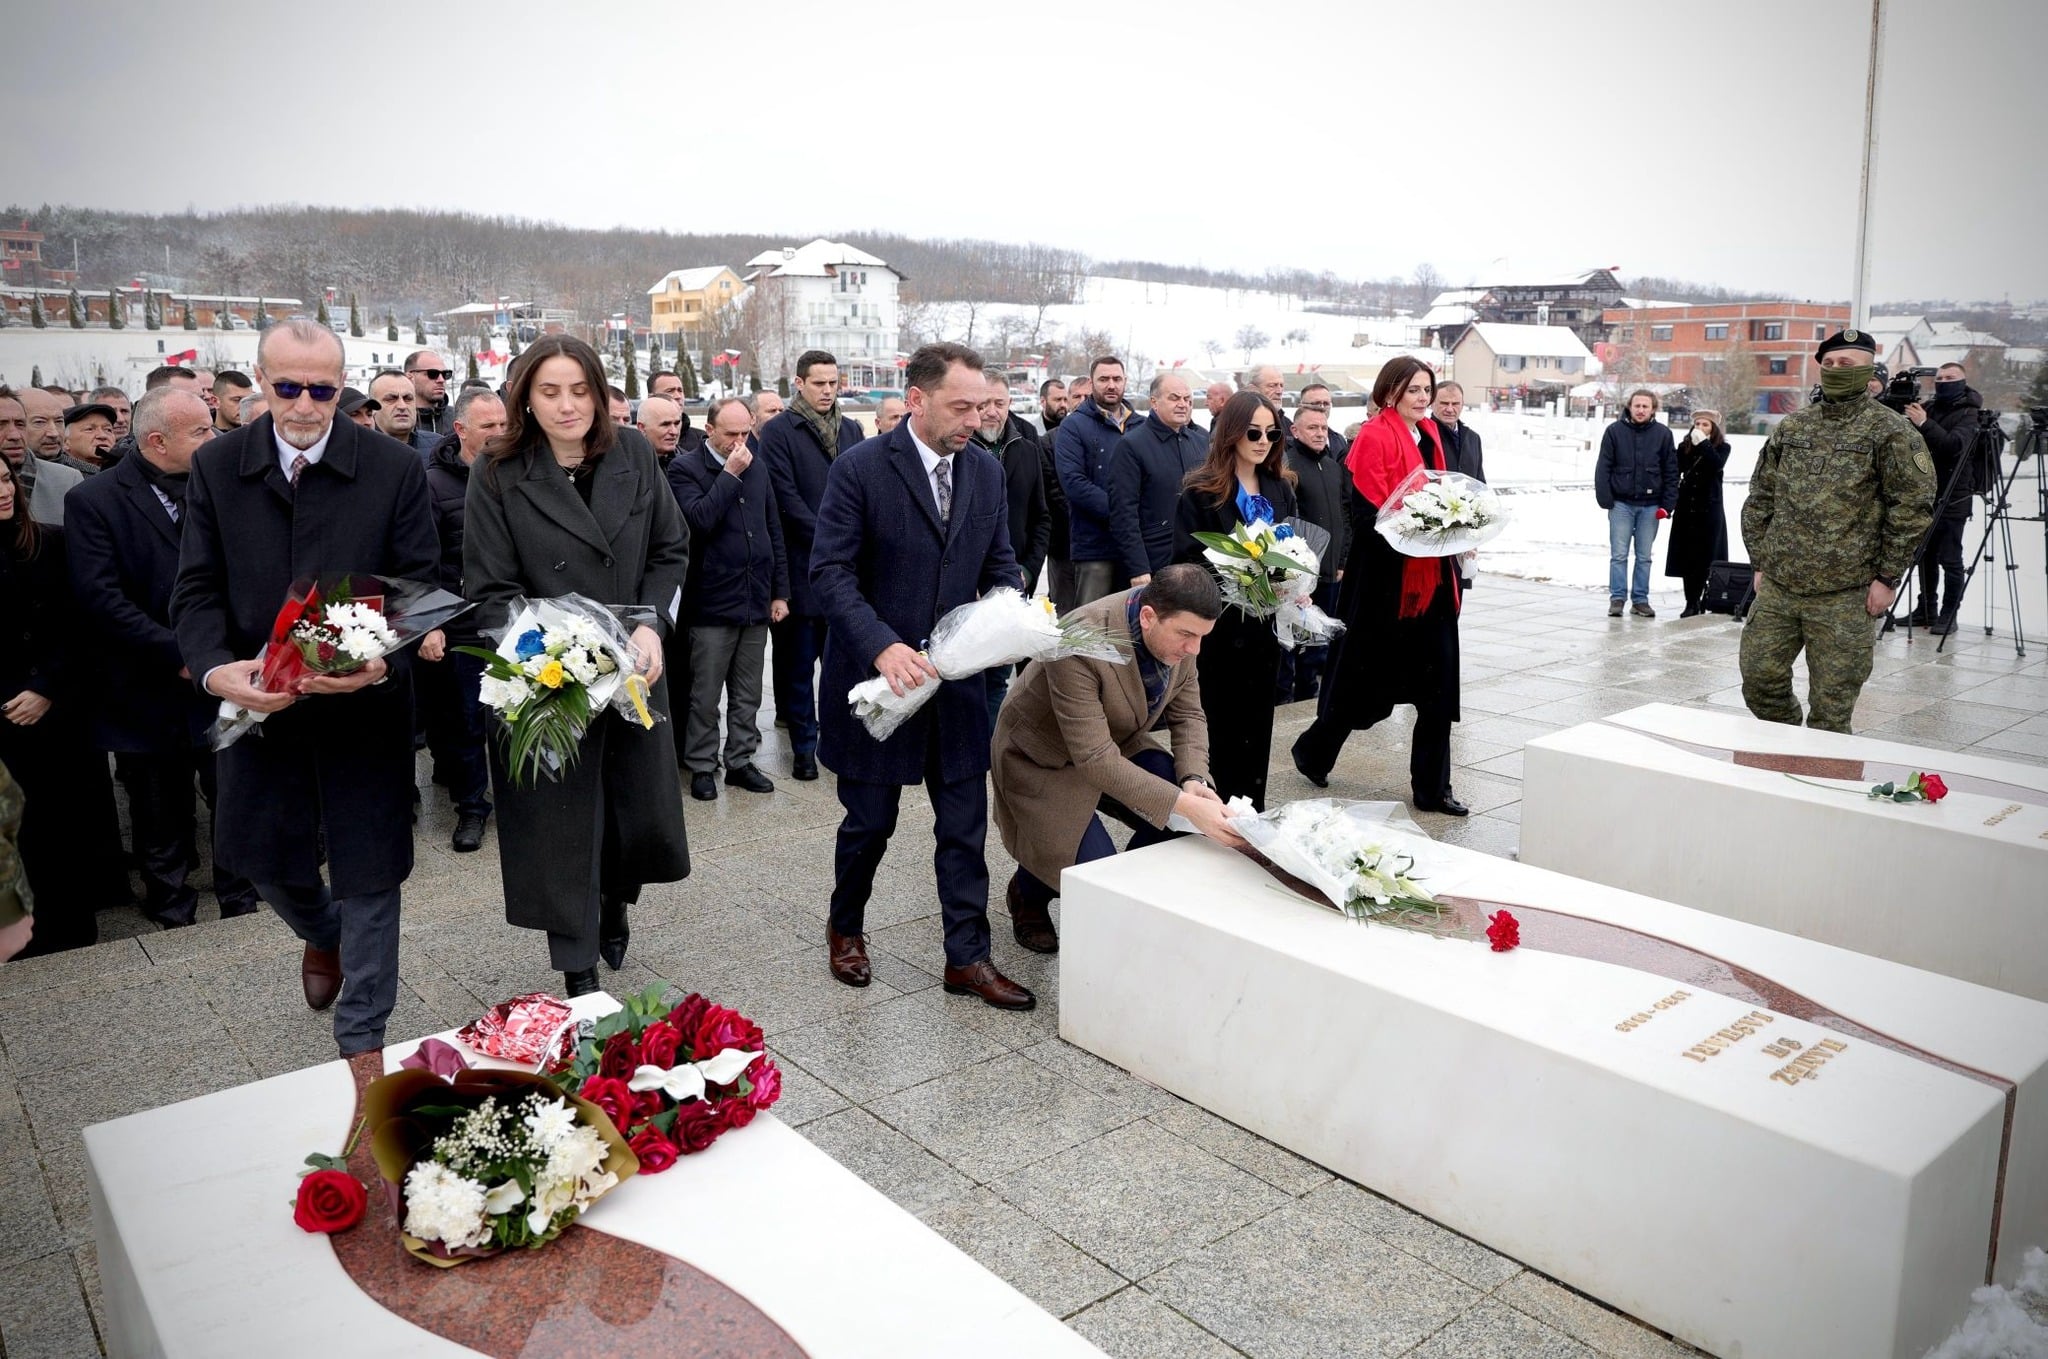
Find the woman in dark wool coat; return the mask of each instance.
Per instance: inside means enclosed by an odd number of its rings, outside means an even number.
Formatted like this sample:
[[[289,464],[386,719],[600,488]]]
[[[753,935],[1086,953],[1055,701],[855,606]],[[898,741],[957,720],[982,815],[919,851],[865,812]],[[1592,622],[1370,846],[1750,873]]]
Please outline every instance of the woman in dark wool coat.
[[[638,606],[647,619],[631,633],[655,711],[667,718],[670,708],[661,641],[673,627],[688,560],[687,528],[650,445],[635,432],[614,427],[608,412],[605,375],[596,350],[578,339],[551,335],[525,350],[505,391],[508,431],[490,443],[470,479],[466,502],[463,582],[486,630],[503,627],[511,601],[578,594],[611,606]],[[552,962],[571,996],[598,990],[596,959],[622,967],[629,936],[627,911],[646,883],[680,880],[690,869],[672,735],[663,727],[647,730],[609,709],[594,717],[583,738],[580,757],[554,780],[543,776],[530,787],[514,787],[496,726],[490,747],[507,918],[514,925],[547,931]]]

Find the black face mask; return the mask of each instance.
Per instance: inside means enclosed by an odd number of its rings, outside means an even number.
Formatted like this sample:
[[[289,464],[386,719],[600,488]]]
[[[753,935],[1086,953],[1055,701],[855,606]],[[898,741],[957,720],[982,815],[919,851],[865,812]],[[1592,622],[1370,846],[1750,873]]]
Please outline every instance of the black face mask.
[[[1934,385],[1934,392],[1937,400],[1948,401],[1960,400],[1966,392],[1967,384],[1965,380],[1952,380],[1948,381],[1937,381]]]

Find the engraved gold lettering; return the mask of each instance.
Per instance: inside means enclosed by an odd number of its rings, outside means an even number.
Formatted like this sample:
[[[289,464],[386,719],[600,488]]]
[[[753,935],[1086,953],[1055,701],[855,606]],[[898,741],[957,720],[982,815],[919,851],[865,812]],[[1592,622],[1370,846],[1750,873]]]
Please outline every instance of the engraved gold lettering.
[[[1985,820],[1983,824],[1988,827],[1997,825],[2012,815],[2023,810],[2022,804],[2009,804]]]

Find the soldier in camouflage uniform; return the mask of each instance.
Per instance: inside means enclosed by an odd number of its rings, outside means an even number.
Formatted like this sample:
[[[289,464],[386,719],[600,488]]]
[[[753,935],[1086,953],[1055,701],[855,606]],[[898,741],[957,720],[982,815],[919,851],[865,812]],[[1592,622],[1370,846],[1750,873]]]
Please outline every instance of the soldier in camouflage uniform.
[[[33,928],[33,897],[17,846],[18,835],[24,808],[23,794],[4,764],[0,764],[0,962],[9,958],[26,946]]]
[[[1745,703],[1759,719],[1798,725],[1803,714],[1792,687],[1792,663],[1804,648],[1809,671],[1809,727],[1847,733],[1861,686],[1870,674],[1878,621],[1889,612],[1902,576],[1932,519],[1935,472],[1924,443],[1904,418],[1868,397],[1867,385],[1875,365],[1876,341],[1867,334],[1850,328],[1824,340],[1818,348],[1824,399],[1787,417],[1765,442],[1742,513],[1742,532],[1756,569],[1757,595],[1741,639],[1740,665]]]

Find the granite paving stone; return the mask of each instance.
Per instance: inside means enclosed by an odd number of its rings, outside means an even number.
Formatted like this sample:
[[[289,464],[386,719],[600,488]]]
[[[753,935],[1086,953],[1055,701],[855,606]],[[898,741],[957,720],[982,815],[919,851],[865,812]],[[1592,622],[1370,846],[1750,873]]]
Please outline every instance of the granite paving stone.
[[[1025,1057],[1066,1077],[1086,1090],[1131,1113],[1135,1117],[1144,1117],[1171,1107],[1178,1101],[1171,1093],[1143,1080],[1084,1050],[1056,1037],[1022,1049]]]
[[[779,1034],[776,1044],[854,1102],[865,1103],[1005,1053],[1004,1047],[907,996],[899,997]]]
[[[1487,1298],[1408,1352],[1408,1359],[1596,1359],[1595,1352],[1564,1333],[1499,1302]]]
[[[1347,1222],[1481,1290],[1492,1291],[1522,1270],[1516,1262],[1358,1185],[1335,1178],[1304,1197],[1303,1204],[1312,1211]]]
[[[71,1254],[62,1250],[7,1267],[6,1288],[0,1288],[0,1341],[4,1341],[6,1359],[97,1359],[102,1351],[86,1306],[77,1266]]]
[[[1125,1276],[1138,1279],[1209,1244],[1239,1226],[1292,1200],[1284,1193],[1149,1122],[1138,1121],[992,1182],[990,1188],[1054,1231]]]
[[[1525,1270],[1499,1288],[1493,1298],[1578,1340],[1606,1359],[1681,1359],[1701,1353],[1532,1270]]]
[[[1017,1054],[1006,1054],[994,1060],[975,1064],[868,1104],[870,1111],[977,1182],[985,1182],[1060,1152],[1134,1119],[1137,1114],[1092,1094],[1066,1078]]]
[[[1191,1103],[1176,1102],[1173,1106],[1150,1116],[1150,1121],[1259,1178],[1288,1194],[1299,1196],[1332,1179],[1331,1172]]]
[[[970,1180],[898,1132],[884,1125],[863,1109],[853,1107],[803,1125],[797,1131],[864,1180],[912,1213],[922,1213],[947,1201],[964,1196],[974,1187]]]
[[[1054,1315],[1064,1317],[1127,1285],[1126,1280],[985,1189],[977,1189],[963,1197],[944,1201],[921,1214],[924,1222]]]
[[[1129,1287],[1097,1303],[1068,1321],[1075,1331],[1115,1359],[1229,1359],[1244,1352],[1223,1342],[1139,1287]]]
[[[782,1093],[772,1108],[774,1115],[792,1128],[835,1113],[851,1105],[845,1096],[811,1074],[778,1050],[775,1043],[771,1042],[766,1046],[782,1075]]]
[[[1482,1294],[1346,1221],[1293,1202],[1143,1280],[1144,1287],[1208,1330],[1257,1359],[1347,1359],[1404,1354],[1479,1300]]]

